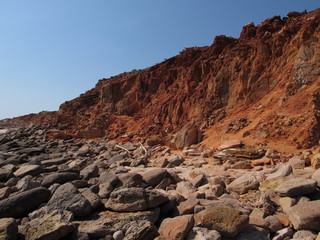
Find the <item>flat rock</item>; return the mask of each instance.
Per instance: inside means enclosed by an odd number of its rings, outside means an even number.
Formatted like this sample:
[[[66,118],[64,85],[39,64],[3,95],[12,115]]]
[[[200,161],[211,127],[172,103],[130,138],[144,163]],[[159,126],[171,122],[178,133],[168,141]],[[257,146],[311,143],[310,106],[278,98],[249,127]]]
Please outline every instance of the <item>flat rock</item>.
[[[280,196],[294,197],[303,195],[311,193],[315,191],[317,186],[317,184],[316,180],[312,179],[298,178],[294,178],[280,184],[275,190]]]
[[[311,201],[307,203],[309,204],[300,203],[290,208],[290,210],[288,213],[289,219],[293,225],[296,230],[311,230],[319,232],[320,230],[320,200],[315,200],[317,201]]]
[[[159,228],[159,231],[160,235],[164,237],[169,239],[184,240],[187,235],[189,231],[193,226],[194,222],[193,215],[182,215],[184,216],[179,216],[172,218],[167,218],[163,220]]]
[[[135,222],[137,223],[131,222],[129,227],[125,234],[125,239],[128,240],[137,240],[135,239],[144,240],[148,240],[155,239],[159,234],[157,229],[155,226],[155,225],[148,221]]]
[[[64,237],[73,231],[75,227],[70,221],[72,221],[72,213],[65,211],[59,211],[55,210],[55,211],[47,213],[47,214],[41,217],[33,219],[20,227],[19,231],[25,238],[25,240],[33,240],[38,239],[47,240],[60,239]]]
[[[47,189],[42,187],[38,187],[21,193],[11,197],[5,199],[0,201],[0,216],[3,217],[11,217],[18,218],[26,216],[29,212],[35,209],[42,203],[47,202],[50,196],[51,192]]]
[[[89,220],[79,221],[73,222],[79,225],[78,230],[89,235],[90,239],[96,239],[104,237],[109,234],[113,234],[115,232],[119,230],[126,232],[133,223],[138,223],[144,221],[148,221],[154,224],[158,220],[160,210],[158,208],[151,210],[147,211],[131,212],[122,212],[104,211],[90,215]]]
[[[109,183],[113,186],[121,182],[120,181],[120,180],[116,174],[109,172],[102,172],[99,177],[99,181],[102,183],[106,183],[105,182]]]
[[[255,190],[259,188],[259,182],[256,178],[256,177],[251,174],[246,174],[236,179],[226,187],[227,191],[230,192],[235,192],[239,194],[244,194],[248,192],[250,190]]]
[[[17,177],[23,177],[27,175],[35,176],[36,175],[41,173],[42,171],[42,170],[41,166],[37,165],[21,165],[18,170],[14,172],[14,175]]]
[[[195,225],[218,231],[222,236],[227,237],[234,237],[247,227],[249,222],[249,218],[247,215],[243,215],[240,211],[229,207],[221,206],[215,207],[208,207],[204,210],[194,215]]]
[[[277,170],[277,171],[269,175],[266,179],[266,180],[270,180],[275,178],[284,177],[290,175],[292,173],[292,169],[291,165],[287,164],[286,164],[282,166]]]
[[[314,232],[306,230],[299,230],[301,231],[297,231],[293,236],[292,240],[315,240],[317,238],[317,234]]]
[[[48,167],[56,165],[59,165],[64,163],[68,161],[68,159],[66,158],[55,158],[57,159],[53,159],[45,160],[41,161],[41,165],[44,167]]]
[[[86,167],[82,170],[81,169],[80,175],[82,178],[83,179],[87,180],[91,178],[97,177],[99,173],[99,169],[97,165],[96,164],[92,164]]]
[[[0,239],[3,240],[15,240],[17,239],[18,229],[18,225],[15,219],[13,218],[1,218],[0,221]]]
[[[125,173],[119,174],[117,175],[121,182],[122,182],[123,186],[128,187],[137,187],[141,186],[143,180],[142,176],[138,173],[128,172],[130,173]]]
[[[142,188],[130,187],[132,188],[121,188],[112,192],[108,200],[105,205],[106,209],[111,209],[114,211],[125,212],[140,211],[153,208],[158,206],[170,200],[168,197],[162,193],[156,190],[146,190]]]
[[[142,176],[143,180],[150,186],[154,186],[153,187],[159,184],[163,179],[167,177],[168,174],[166,169],[158,168],[154,169],[153,169],[146,171],[148,172],[143,173]]]
[[[48,187],[55,183],[64,184],[64,183],[78,179],[79,179],[79,175],[75,173],[71,172],[62,172],[60,173],[54,173],[46,176],[41,184],[41,186],[49,188]]]
[[[82,217],[87,216],[91,213],[92,207],[90,203],[77,189],[73,184],[69,183],[66,183],[58,187],[50,199],[47,205],[49,211],[58,210],[66,210],[71,212],[77,217]]]
[[[218,148],[218,150],[223,150],[229,148],[233,148],[240,147],[242,143],[242,141],[238,139],[233,139],[235,140],[227,140],[222,143]]]
[[[317,181],[317,186],[320,186],[320,169],[317,170],[313,173],[312,178],[313,179]]]

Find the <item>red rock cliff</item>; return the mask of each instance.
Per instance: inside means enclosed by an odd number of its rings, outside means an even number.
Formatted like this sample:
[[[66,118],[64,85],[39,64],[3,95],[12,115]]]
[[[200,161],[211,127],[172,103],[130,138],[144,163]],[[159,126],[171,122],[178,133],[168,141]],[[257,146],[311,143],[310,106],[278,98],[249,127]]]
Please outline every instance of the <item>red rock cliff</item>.
[[[187,123],[193,123],[205,131],[206,135],[204,143],[210,146],[215,146],[225,139],[240,138],[245,142],[252,143],[284,144],[301,147],[309,147],[318,145],[320,137],[319,125],[320,95],[319,87],[320,61],[320,9],[307,13],[290,12],[286,18],[276,16],[268,19],[256,26],[252,23],[244,26],[239,39],[223,36],[216,37],[213,44],[207,47],[197,47],[184,49],[180,54],[152,67],[136,72],[126,73],[107,79],[100,80],[95,88],[61,105],[59,111],[51,119],[62,132],[73,136],[90,138],[134,132],[140,135],[174,133]]]

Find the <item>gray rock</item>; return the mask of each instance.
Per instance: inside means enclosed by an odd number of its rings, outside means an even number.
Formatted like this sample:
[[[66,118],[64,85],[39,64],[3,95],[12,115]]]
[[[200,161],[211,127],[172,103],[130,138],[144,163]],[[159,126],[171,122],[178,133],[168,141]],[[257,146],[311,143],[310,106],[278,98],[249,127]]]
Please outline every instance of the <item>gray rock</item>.
[[[70,211],[71,212],[77,217],[81,217],[88,216],[91,212],[92,208],[91,205],[88,200],[83,197],[83,196],[72,183],[66,183],[57,188],[57,189],[52,196],[47,205],[49,210],[50,211],[57,210],[57,209]]]
[[[176,148],[180,149],[184,147],[188,147],[199,142],[202,138],[202,134],[200,130],[195,126],[191,125],[187,124],[189,125],[185,125],[177,134],[174,141]]]
[[[97,165],[96,164],[92,164],[86,167],[82,170],[81,170],[80,174],[82,178],[83,179],[87,180],[91,178],[97,177],[99,173],[99,169]]]
[[[116,174],[109,172],[102,172],[99,177],[99,181],[102,183],[108,182],[109,183],[113,186],[114,186],[120,183],[120,180]]]
[[[88,200],[92,207],[92,209],[93,211],[97,209],[101,204],[101,201],[98,195],[93,192],[92,191],[92,190],[88,188],[83,188],[85,189],[80,189],[81,194]]]
[[[14,177],[12,173],[12,171],[13,170],[9,169],[0,168],[0,182],[6,181],[10,179],[12,177]]]
[[[90,153],[90,150],[91,152],[90,146],[86,145],[84,145],[77,151],[76,155],[80,157],[83,157]]]
[[[0,221],[0,239],[3,240],[15,240],[17,239],[18,229],[18,225],[15,219],[13,218],[1,218]]]
[[[315,191],[317,186],[317,184],[316,180],[311,179],[299,178],[294,178],[280,184],[275,190],[280,196],[294,197],[303,195],[311,193]]]
[[[257,190],[259,187],[259,182],[256,178],[256,177],[251,174],[246,174],[242,176],[234,180],[234,181],[229,184],[228,184],[226,188],[228,192],[235,192],[239,194],[244,194],[248,192],[250,190]]]
[[[317,186],[320,186],[320,168],[318,169],[313,173],[312,178],[313,179],[317,181]]]
[[[290,175],[292,173],[292,169],[291,165],[287,164],[286,164],[282,166],[277,170],[277,171],[269,175],[266,179],[267,180],[268,180],[280,177],[284,177]]]
[[[14,175],[17,177],[23,177],[27,175],[35,176],[41,173],[42,171],[42,170],[41,166],[37,165],[22,165],[18,170],[14,172]]]
[[[137,173],[129,172],[130,173],[125,173],[119,174],[117,175],[122,183],[124,187],[137,187],[141,186],[143,179],[141,175]]]
[[[320,200],[315,200],[317,201],[311,201],[307,203],[309,204],[300,203],[290,208],[290,210],[288,213],[289,219],[293,225],[296,230],[311,230],[319,232],[320,230]]]
[[[123,188],[116,190],[112,192],[108,201],[106,202],[105,207],[114,211],[125,212],[140,211],[156,207],[168,201],[169,199],[167,196],[155,190],[149,191],[142,188],[130,187],[132,188]]]
[[[59,173],[54,173],[46,176],[43,181],[41,185],[41,186],[49,188],[52,184],[56,183],[63,184],[67,182],[75,180],[79,178],[79,175],[75,173],[71,172],[63,172]]]
[[[153,187],[159,184],[163,179],[167,177],[168,173],[167,174],[167,170],[160,168],[155,169],[149,170],[143,174],[142,175],[143,179],[149,186],[153,186]]]
[[[66,158],[58,158],[54,159],[46,160],[41,161],[41,165],[44,167],[48,167],[56,165],[59,165],[64,163],[68,161],[68,159]]]
[[[23,217],[31,211],[37,208],[40,204],[45,202],[49,199],[51,192],[47,189],[42,187],[38,187],[21,193],[11,197],[5,199],[0,201],[0,216],[3,217],[11,217],[18,218]]]
[[[314,232],[306,230],[299,230],[301,231],[297,231],[293,236],[292,240],[315,240],[317,238],[317,234]]]

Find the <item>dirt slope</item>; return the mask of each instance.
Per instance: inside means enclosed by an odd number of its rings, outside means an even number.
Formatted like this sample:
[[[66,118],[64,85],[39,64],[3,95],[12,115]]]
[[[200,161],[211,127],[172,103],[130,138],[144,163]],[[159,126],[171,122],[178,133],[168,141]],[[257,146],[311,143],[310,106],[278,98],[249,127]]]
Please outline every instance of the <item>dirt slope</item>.
[[[178,55],[152,67],[136,72],[126,73],[107,79],[100,80],[95,87],[73,100],[62,104],[58,112],[27,116],[8,121],[12,123],[45,123],[56,128],[60,131],[55,135],[64,136],[91,138],[107,136],[116,137],[126,133],[135,133],[142,136],[157,134],[166,135],[174,134],[187,123],[195,124],[205,132],[204,145],[215,147],[225,140],[239,138],[248,144],[268,144],[274,147],[308,148],[319,144],[320,134],[319,114],[320,106],[319,76],[320,72],[320,8],[310,13],[291,12],[284,18],[277,16],[268,19],[256,26],[252,23],[244,26],[239,39],[222,36],[216,37],[213,44],[207,47],[187,48]]]

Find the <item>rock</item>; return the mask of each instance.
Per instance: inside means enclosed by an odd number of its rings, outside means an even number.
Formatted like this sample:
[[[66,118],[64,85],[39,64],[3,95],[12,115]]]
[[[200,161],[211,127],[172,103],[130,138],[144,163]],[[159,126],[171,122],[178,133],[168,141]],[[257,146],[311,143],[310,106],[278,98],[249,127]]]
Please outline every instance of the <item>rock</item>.
[[[203,174],[200,174],[198,175],[191,180],[191,184],[194,185],[192,186],[196,188],[200,186],[203,181],[204,181],[205,177]]]
[[[103,211],[98,213],[93,214],[86,220],[74,222],[79,225],[79,232],[86,233],[89,235],[90,239],[98,239],[106,236],[112,234],[117,231],[120,230],[125,233],[131,226],[136,226],[136,223],[141,223],[147,221],[153,224],[156,222],[159,216],[159,208],[157,208],[149,211],[129,212],[120,213],[122,212]]]
[[[8,197],[9,197],[9,196],[11,192],[11,188],[9,187],[2,187],[4,188],[0,188],[0,200],[4,199]]]
[[[14,175],[17,177],[23,177],[27,175],[35,176],[41,173],[42,171],[42,170],[41,166],[37,165],[21,165],[18,170],[14,172]]]
[[[282,208],[284,213],[288,213],[289,212],[291,207],[295,205],[297,203],[296,199],[288,197],[282,197],[284,198],[280,198],[279,203]]]
[[[47,202],[50,196],[51,192],[47,189],[42,187],[38,187],[18,194],[0,201],[0,216],[3,217],[11,217],[18,218],[23,217],[31,211],[35,209],[42,203]]]
[[[155,239],[159,234],[157,228],[151,222],[147,221],[141,221],[134,224],[132,223],[134,222],[128,223],[131,225],[130,226],[126,232],[125,235],[125,240],[138,240],[136,239],[143,240],[148,240]]]
[[[97,177],[99,173],[99,169],[97,165],[96,164],[92,164],[86,167],[82,170],[81,169],[80,175],[82,178],[83,179],[87,180],[91,178]]]
[[[187,199],[187,200],[180,203],[177,208],[179,213],[179,215],[192,214],[194,213],[194,210],[195,206],[199,203],[199,200],[195,198],[189,198],[191,199]]]
[[[280,184],[293,178],[293,176],[291,175],[289,176],[283,177],[273,178],[269,180],[266,180],[261,183],[259,187],[259,190],[264,192],[272,189],[272,190],[280,185]]]
[[[150,191],[142,188],[130,187],[132,188],[121,188],[116,190],[112,192],[108,201],[106,202],[105,207],[114,211],[125,212],[140,211],[156,207],[168,201],[169,199],[167,196],[155,190]]]
[[[267,180],[276,179],[274,178],[284,177],[290,175],[292,173],[292,169],[291,165],[287,164],[286,164],[282,166],[277,170],[277,171],[269,175],[266,179]]]
[[[311,162],[311,166],[315,169],[319,169],[320,165],[320,153],[318,153],[313,155],[312,155],[310,160]]]
[[[141,175],[137,173],[129,172],[130,173],[125,173],[119,174],[117,175],[122,183],[124,187],[140,187],[142,183],[143,179]]]
[[[269,227],[268,227],[270,232],[273,233],[274,233],[281,229],[282,227],[282,225],[278,218],[276,216],[272,215],[273,216],[269,216],[264,219],[269,223]]]
[[[41,186],[49,188],[48,187],[55,183],[64,184],[64,183],[78,179],[79,179],[79,175],[75,173],[71,172],[62,172],[60,173],[54,173],[46,176],[41,184]]]
[[[293,197],[299,196],[311,193],[315,191],[316,189],[317,183],[315,180],[311,179],[298,178],[294,178],[280,184],[275,190],[280,196],[284,196]]]
[[[278,231],[276,233],[272,239],[273,240],[282,240],[287,238],[288,237],[292,237],[293,235],[293,231],[292,229],[288,227],[289,228],[285,228]]]
[[[320,200],[315,200],[317,201],[311,201],[307,203],[309,204],[300,203],[290,208],[290,210],[288,213],[289,218],[291,222],[296,230],[311,230],[319,232],[320,230]]]
[[[255,190],[259,188],[259,182],[256,178],[256,177],[251,174],[246,174],[236,179],[226,187],[227,191],[230,192],[235,192],[239,194],[244,194],[248,192],[250,190]]]
[[[293,170],[294,169],[303,169],[305,166],[305,161],[298,156],[295,156],[289,159],[289,163]]]
[[[10,179],[12,176],[13,178],[12,170],[10,169],[0,168],[0,182],[6,181]]]
[[[124,233],[120,230],[116,231],[113,235],[113,240],[122,240],[124,237]]]
[[[270,240],[270,235],[268,231],[266,229],[250,225],[242,231],[239,235],[231,239],[234,240]]]
[[[41,165],[44,167],[50,167],[55,165],[59,165],[64,163],[68,161],[68,159],[66,158],[58,158],[54,159],[46,160],[41,161]]]
[[[0,239],[3,240],[15,240],[17,239],[18,229],[18,225],[15,219],[13,218],[0,218]]]
[[[88,216],[91,212],[92,208],[91,205],[88,200],[86,200],[73,184],[69,183],[66,183],[57,188],[57,189],[52,196],[49,201],[47,205],[49,211],[58,210],[66,210],[71,212],[77,217],[83,217]]]
[[[99,177],[99,181],[102,183],[108,182],[109,183],[113,186],[114,186],[120,183],[120,180],[116,174],[109,172],[102,172]]]
[[[72,221],[72,213],[65,211],[58,211],[57,210],[48,213],[41,217],[33,219],[25,224],[21,226],[20,230],[19,232],[23,234],[26,240],[32,240],[36,239],[49,240],[60,239],[64,237],[70,233],[74,230],[74,225],[69,221]]]
[[[86,145],[84,145],[77,151],[76,155],[80,157],[83,157],[87,155],[91,151],[90,146]]]
[[[222,239],[220,234],[218,231],[214,230],[210,230],[206,228],[196,227],[194,227],[189,233],[186,239],[189,240],[220,240]]]
[[[96,210],[101,204],[101,201],[98,195],[93,192],[92,191],[92,190],[88,188],[83,188],[85,189],[80,189],[81,194],[88,200],[92,208],[92,211]]]
[[[159,228],[159,231],[160,235],[169,239],[184,240],[187,235],[189,231],[193,226],[194,222],[193,216],[191,215],[182,215],[184,216],[179,216],[172,218],[167,218],[163,220]]]
[[[205,210],[198,213],[194,216],[195,221],[195,225],[208,228],[208,229],[217,230],[222,236],[227,237],[234,237],[239,234],[242,230],[246,228],[249,222],[249,218],[247,215],[243,215],[240,211],[229,207],[221,206],[215,207],[207,207]]]
[[[311,231],[305,230],[299,230],[301,231],[297,231],[293,236],[292,240],[315,240],[317,238],[317,234]]]
[[[143,180],[150,186],[154,186],[153,187],[159,184],[163,179],[167,177],[168,173],[167,174],[167,170],[161,168],[157,168],[155,169],[149,170],[143,174],[142,175]]]
[[[235,140],[228,140],[223,142],[218,148],[218,150],[222,150],[230,148],[236,148],[241,146],[242,142],[242,141],[238,139],[233,139]]]
[[[195,192],[195,190],[190,182],[189,182],[181,181],[183,182],[178,182],[176,189],[176,191],[182,195],[187,198],[188,196],[189,195]]]
[[[312,178],[313,179],[317,181],[317,185],[319,188],[320,184],[320,169],[317,170],[313,173]]]
[[[191,125],[187,124],[189,125],[185,125],[177,134],[175,138],[174,145],[175,143],[176,148],[180,149],[186,147],[188,147],[201,141],[202,137],[202,133],[198,129],[196,126]]]

